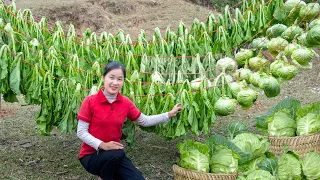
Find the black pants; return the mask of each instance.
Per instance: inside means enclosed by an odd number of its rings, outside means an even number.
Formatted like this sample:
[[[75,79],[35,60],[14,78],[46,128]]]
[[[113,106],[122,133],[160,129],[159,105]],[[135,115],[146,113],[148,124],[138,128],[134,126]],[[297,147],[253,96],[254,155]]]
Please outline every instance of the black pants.
[[[106,151],[104,150],[100,150],[96,153],[92,153],[94,154],[87,155],[80,159],[80,161],[84,168],[91,174],[100,176],[103,180],[144,180],[144,179],[141,173],[132,163],[126,156],[123,150],[110,150]]]

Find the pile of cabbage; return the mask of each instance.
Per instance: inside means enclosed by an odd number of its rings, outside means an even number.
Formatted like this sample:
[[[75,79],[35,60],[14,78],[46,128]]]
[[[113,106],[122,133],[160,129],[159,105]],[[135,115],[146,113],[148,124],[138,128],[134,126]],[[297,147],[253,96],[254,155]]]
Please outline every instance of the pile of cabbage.
[[[248,130],[245,124],[241,122],[233,122],[228,125],[228,138],[217,134],[207,138],[206,139],[205,143],[197,142],[190,139],[185,139],[184,142],[180,142],[177,146],[180,153],[180,159],[178,163],[179,166],[184,168],[201,172],[207,172],[218,174],[233,174],[239,172],[246,171],[253,168],[253,167],[259,158],[265,157],[269,149],[270,143],[267,139],[259,135],[248,132]]]
[[[259,135],[248,132],[247,126],[242,122],[233,122],[228,125],[228,137],[221,136],[216,134],[206,139],[204,143],[195,141],[190,139],[187,139],[177,145],[180,155],[180,160],[178,161],[178,165],[186,169],[207,173],[220,174],[238,174],[237,179],[242,180],[246,179],[253,180],[264,179],[268,180],[297,179],[302,179],[302,177],[307,177],[307,179],[320,179],[320,154],[314,151],[307,153],[302,159],[294,152],[284,147],[284,152],[279,157],[275,157],[269,150],[270,142],[265,138]]]
[[[241,49],[235,54],[234,58],[227,57],[219,59],[216,64],[217,70],[219,74],[213,83],[208,82],[221,91],[217,93],[221,98],[216,101],[214,105],[215,114],[222,116],[233,114],[235,111],[237,103],[244,109],[248,109],[254,104],[258,97],[259,91],[263,91],[268,98],[279,96],[280,92],[280,86],[282,82],[290,80],[295,77],[300,68],[312,68],[312,58],[319,55],[311,48],[316,47],[320,47],[320,19],[315,19],[303,29],[299,25],[295,23],[290,26],[283,24],[277,24],[269,28],[266,32],[266,37],[257,38],[252,41],[251,45],[252,49]],[[199,87],[201,83],[198,78],[198,84],[195,88]],[[317,3],[313,8],[319,8]],[[288,3],[286,9],[290,9]],[[312,2],[306,6],[309,7]]]
[[[320,102],[316,102],[302,106],[298,100],[291,98],[286,98],[274,106],[269,110],[264,115],[255,117],[256,123],[256,127],[265,135],[277,137],[286,137],[303,136],[316,133],[320,133]]]

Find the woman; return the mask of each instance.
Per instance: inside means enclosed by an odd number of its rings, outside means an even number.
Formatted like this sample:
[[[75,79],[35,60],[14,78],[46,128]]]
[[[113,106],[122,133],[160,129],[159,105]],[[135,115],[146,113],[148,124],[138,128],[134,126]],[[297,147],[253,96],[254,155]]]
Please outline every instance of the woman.
[[[136,122],[139,125],[147,127],[148,126],[153,126],[168,121],[169,118],[173,117],[182,110],[180,104],[175,105],[172,110],[166,113],[151,116],[147,116],[141,113],[129,98],[123,96],[119,93],[126,77],[126,72],[124,67],[121,63],[114,61],[109,61],[104,70],[103,76],[104,86],[98,93],[85,98],[79,111],[77,118],[79,119],[78,124],[77,135],[83,142],[78,156],[83,167],[90,173],[99,176],[99,179],[109,180],[126,179],[131,180],[135,179],[140,180],[144,179],[141,173],[126,156],[123,149],[125,147],[119,142],[122,135],[122,127],[126,118]]]

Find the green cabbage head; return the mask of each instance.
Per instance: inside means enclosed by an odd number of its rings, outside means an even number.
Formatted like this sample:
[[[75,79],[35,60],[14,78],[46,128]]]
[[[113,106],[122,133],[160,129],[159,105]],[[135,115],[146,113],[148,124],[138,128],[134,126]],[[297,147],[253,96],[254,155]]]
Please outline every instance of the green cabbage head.
[[[319,3],[308,3],[307,5],[302,7],[300,10],[299,14],[300,18],[307,22],[308,22],[313,18],[319,15],[320,7]]]
[[[319,47],[320,45],[320,25],[318,25],[314,27],[309,30],[306,37],[306,45],[309,47]]]
[[[268,75],[267,75],[263,77],[262,76],[260,83],[259,81],[259,86],[264,92],[267,97],[274,97],[280,94],[280,84],[276,78],[272,76]]]
[[[204,144],[197,142],[195,142],[190,139],[186,139],[183,143],[178,143],[177,145],[180,155],[180,160],[178,163],[179,166],[184,168],[201,172],[209,172],[209,153],[210,151],[208,146]]]
[[[292,25],[294,26],[291,26],[284,31],[281,35],[281,37],[289,41],[293,40],[296,37],[294,36],[298,36],[303,33],[303,29],[298,26]]]
[[[269,43],[269,39],[267,37],[263,37],[261,38],[257,38],[253,39],[253,41],[251,43],[252,48],[255,49],[267,49],[267,44]]]
[[[289,152],[283,154],[279,156],[278,161],[278,173],[277,175],[279,180],[289,180],[287,179],[296,180],[300,180],[302,179],[301,175],[302,173],[300,161],[299,157],[300,156],[295,153],[291,151],[287,151]]]
[[[250,77],[252,73],[252,71],[248,68],[239,68],[241,69],[237,69],[235,73],[233,75],[236,80],[241,80],[239,81],[244,80],[246,80],[244,81],[249,82]]]
[[[314,102],[314,103],[307,105],[298,109],[296,113],[297,115],[297,134],[300,135],[306,135],[314,133],[320,132],[320,102]]]
[[[242,66],[246,64],[246,61],[254,56],[254,54],[253,50],[247,49],[241,49],[235,56],[236,62],[237,60],[238,65],[241,65]]]
[[[266,33],[269,37],[274,38],[279,37],[277,36],[281,36],[281,35],[287,28],[287,26],[282,24],[278,24],[274,25],[271,27],[267,29]]]
[[[301,163],[302,167],[303,173],[307,178],[307,179],[312,180],[316,180],[320,179],[320,154],[317,152],[313,151],[306,154],[303,158]]]
[[[258,169],[260,170],[254,170],[248,171],[244,173],[239,176],[238,176],[236,180],[276,180],[276,177],[272,176],[270,173],[270,172],[264,170]]]
[[[270,142],[265,138],[257,134],[249,133],[250,132],[247,132],[239,134],[232,140],[231,141],[245,153],[251,153],[252,155],[252,159],[262,156],[263,154],[269,150]]]
[[[289,44],[288,41],[280,37],[276,37],[278,38],[272,38],[269,42],[267,46],[270,53],[278,52],[284,50],[285,47]]]
[[[320,25],[320,19],[317,19],[313,20],[309,25],[310,30],[311,29],[316,26]]]
[[[289,43],[291,44],[288,44],[284,50],[284,53],[289,56],[291,56],[292,52],[297,49],[301,48],[302,47],[298,44],[294,43]]]
[[[226,97],[222,97],[218,99],[214,105],[214,109],[217,114],[218,115],[222,116],[226,116],[234,113],[235,112],[236,104],[236,100],[234,99],[230,99]]]
[[[258,97],[258,93],[255,91],[249,88],[243,88],[245,89],[241,89],[238,93],[237,96],[237,100],[240,105],[242,109],[249,109],[254,103],[257,99]]]
[[[306,48],[301,48],[293,51],[291,56],[292,62],[300,67],[305,68],[312,68],[312,59],[316,54],[312,49]]]
[[[300,136],[307,135],[315,133],[320,132],[320,115],[318,114],[312,113],[308,113],[307,115],[301,118],[297,118],[297,135]]]
[[[216,149],[213,153],[210,160],[210,172],[212,173],[221,174],[232,174],[237,172],[238,168],[238,163],[239,155],[235,154],[232,150],[227,148],[223,146],[219,146],[221,147],[216,147]]]
[[[216,64],[216,67],[218,71],[222,72],[223,69],[225,69],[225,72],[231,72],[235,70],[237,66],[237,65],[236,61],[228,57],[224,57],[226,58],[219,59]]]
[[[270,136],[281,137],[291,137],[295,136],[296,127],[296,123],[293,117],[291,117],[289,109],[282,109],[278,111],[277,111],[271,116],[266,119],[266,121],[268,124],[268,133]]]

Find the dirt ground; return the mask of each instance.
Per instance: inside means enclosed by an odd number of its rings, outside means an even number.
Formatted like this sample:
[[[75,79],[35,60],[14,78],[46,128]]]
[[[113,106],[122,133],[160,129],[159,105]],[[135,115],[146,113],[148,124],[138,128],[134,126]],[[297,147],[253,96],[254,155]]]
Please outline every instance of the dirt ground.
[[[112,34],[116,33],[121,29],[130,34],[131,38],[135,38],[140,31],[140,29],[144,29],[149,34],[154,32],[154,28],[159,27],[163,32],[168,26],[172,29],[176,29],[180,20],[187,25],[191,24],[196,17],[201,21],[205,19],[210,11],[210,7],[206,8],[189,3],[182,0],[122,0],[56,0],[52,1],[44,0],[16,0],[17,7],[22,9],[27,8],[32,10],[33,14],[39,17],[45,16],[49,21],[54,22],[59,20],[68,24],[73,24],[78,31],[82,32],[89,27],[92,31],[99,32],[105,31]]]
[[[76,157],[81,143],[75,134],[65,134],[55,130],[52,136],[42,136],[38,134],[35,121],[35,116],[39,111],[39,106],[25,104],[22,95],[17,103],[5,103],[1,100],[0,127],[0,179],[44,179],[48,180],[61,179],[97,179],[83,169]],[[196,18],[204,21],[210,9],[186,3],[182,0],[140,0],[136,1],[132,0],[59,0],[52,1],[39,0],[15,0],[18,8],[30,8],[34,15],[47,17],[50,21],[61,20],[67,23],[73,23],[80,33],[87,27],[99,32],[104,31],[115,33],[120,28],[135,38],[141,28],[145,30],[150,34],[156,26],[164,30],[167,26],[176,27],[181,19],[187,26]],[[274,104],[286,97],[291,97],[300,100],[303,104],[320,101],[320,58],[313,58],[313,68],[309,70],[301,70],[293,80],[282,84],[280,95],[274,98],[268,98],[260,95],[257,104],[248,110],[244,111],[239,108],[235,114],[225,117],[218,117],[212,132],[224,134],[227,124],[232,121],[243,121],[247,123],[251,130],[257,132],[253,117],[262,114]],[[137,146],[134,150],[126,149],[128,155],[148,180],[164,180],[173,179],[172,165],[176,162],[178,156],[176,146],[183,138],[167,141],[162,138],[150,133],[139,131],[137,135]]]

